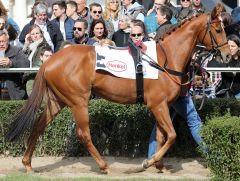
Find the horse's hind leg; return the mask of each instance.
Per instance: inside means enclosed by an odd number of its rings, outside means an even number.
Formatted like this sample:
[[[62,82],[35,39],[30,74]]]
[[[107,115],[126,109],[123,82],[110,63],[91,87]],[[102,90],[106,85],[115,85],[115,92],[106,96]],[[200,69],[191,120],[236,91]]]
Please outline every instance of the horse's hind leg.
[[[27,172],[31,172],[32,170],[31,162],[34,149],[35,149],[36,143],[39,137],[44,131],[45,127],[50,123],[57,114],[63,107],[63,106],[59,104],[59,103],[52,100],[48,100],[50,101],[48,105],[47,104],[44,111],[41,115],[39,119],[34,126],[34,128],[28,139],[27,148],[25,152],[23,157],[22,162],[25,167]]]
[[[150,167],[152,165],[162,159],[162,158],[169,148],[171,147],[174,142],[176,137],[176,133],[173,126],[169,113],[169,110],[167,104],[163,103],[151,110],[153,113],[155,117],[157,122],[157,126],[162,128],[162,129],[165,133],[166,137],[166,141],[160,149],[154,155],[150,160],[145,160],[143,164],[143,167],[146,168]]]
[[[88,106],[87,102],[86,104],[82,103],[85,105],[79,105],[72,107],[72,110],[75,117],[76,125],[76,129],[77,135],[78,135],[81,142],[87,149],[91,155],[95,160],[98,165],[99,165],[100,169],[103,173],[109,173],[109,168],[107,164],[103,159],[98,151],[93,144],[92,141],[90,133],[89,124]]]

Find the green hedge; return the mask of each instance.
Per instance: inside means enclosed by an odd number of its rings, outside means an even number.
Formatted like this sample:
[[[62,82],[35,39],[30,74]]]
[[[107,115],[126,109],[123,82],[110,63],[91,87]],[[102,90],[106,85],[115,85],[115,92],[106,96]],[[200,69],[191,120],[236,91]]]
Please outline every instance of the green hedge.
[[[91,134],[94,143],[97,148],[103,155],[122,156],[130,156],[134,157],[147,155],[148,141],[153,126],[155,122],[151,113],[147,110],[145,106],[137,105],[123,105],[112,103],[101,99],[97,100],[91,100],[89,108]],[[84,156],[88,154],[84,147],[79,143],[75,133],[75,125],[69,109],[65,108],[46,129],[43,136],[41,136],[37,146],[35,155],[66,156]],[[19,110],[23,103],[22,101],[0,101],[0,125],[1,129],[0,136],[0,154],[9,154],[15,156],[22,155],[25,149],[23,143],[9,143],[4,139],[4,135],[7,131],[9,124],[8,117],[14,114],[15,111]],[[173,123],[178,136],[174,145],[168,153],[168,156],[172,156],[191,157],[200,155],[196,151],[196,146],[186,125],[186,122],[179,117],[177,117]],[[216,99],[214,100],[206,101],[203,108],[199,113],[203,121],[210,119],[215,116],[221,116],[229,112],[234,115],[239,115],[239,111],[235,111],[235,109],[240,107],[239,102],[227,99]]]
[[[204,142],[208,145],[208,151],[204,155],[211,170],[214,175],[214,180],[221,181],[229,180],[234,181],[240,181],[240,117],[232,117],[226,114],[226,116],[215,118],[211,120],[207,121],[207,122],[201,131],[202,133]]]

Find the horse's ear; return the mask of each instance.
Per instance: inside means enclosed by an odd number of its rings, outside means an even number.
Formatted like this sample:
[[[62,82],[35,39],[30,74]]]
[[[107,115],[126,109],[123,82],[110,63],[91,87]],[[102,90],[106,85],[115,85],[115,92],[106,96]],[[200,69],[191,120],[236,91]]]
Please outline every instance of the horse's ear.
[[[213,8],[213,9],[211,13],[211,19],[213,20],[219,17],[219,16],[222,12],[226,12],[226,10],[223,4],[219,3]]]

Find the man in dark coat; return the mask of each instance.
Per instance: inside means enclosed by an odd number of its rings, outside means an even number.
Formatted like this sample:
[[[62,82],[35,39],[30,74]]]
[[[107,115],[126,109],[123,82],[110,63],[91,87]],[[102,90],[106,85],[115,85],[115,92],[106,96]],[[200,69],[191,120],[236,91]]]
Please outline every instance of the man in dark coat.
[[[2,57],[0,57],[0,67],[3,68],[24,68],[29,67],[29,61],[25,54],[23,52],[20,47],[13,46],[9,44],[9,37],[7,32],[3,30],[0,30],[0,51],[2,55]],[[26,96],[26,92],[23,87],[22,80],[22,74],[18,73],[1,73],[0,76],[1,83],[5,83],[4,87],[2,84],[2,88],[7,88],[8,90],[9,95],[12,100],[24,99]]]

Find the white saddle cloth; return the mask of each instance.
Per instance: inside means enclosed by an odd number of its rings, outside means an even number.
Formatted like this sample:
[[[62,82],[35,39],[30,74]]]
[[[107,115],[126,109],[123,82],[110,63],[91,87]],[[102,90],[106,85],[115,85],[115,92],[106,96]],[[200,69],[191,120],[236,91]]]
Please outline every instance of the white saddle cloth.
[[[136,79],[135,67],[134,62],[132,57],[129,53],[128,49],[113,49],[106,46],[95,46],[96,55],[96,70],[104,70],[114,75],[114,76],[131,79]],[[145,55],[142,56],[143,60],[142,62],[143,66],[144,78],[153,79],[158,79],[158,70],[155,68],[149,65],[148,61],[144,61],[144,59],[151,60]],[[156,42],[154,41],[148,41],[143,43],[147,46],[147,50],[146,53],[150,58],[156,62],[157,62],[156,46]]]

